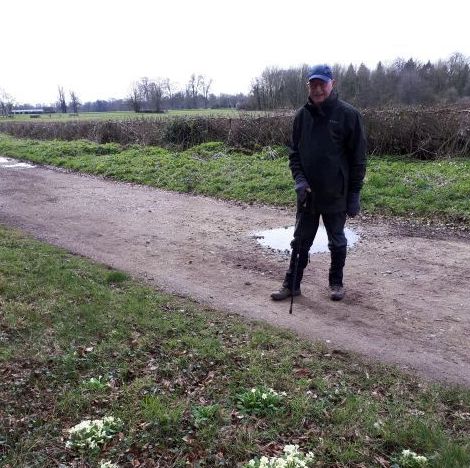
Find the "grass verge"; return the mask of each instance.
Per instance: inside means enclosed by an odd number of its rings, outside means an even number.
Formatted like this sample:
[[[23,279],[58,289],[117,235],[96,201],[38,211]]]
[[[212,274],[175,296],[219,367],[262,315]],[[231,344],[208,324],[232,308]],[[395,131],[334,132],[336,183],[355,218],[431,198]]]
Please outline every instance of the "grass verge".
[[[243,466],[253,457],[278,455],[286,444],[298,444],[303,451],[313,451],[315,467],[387,466],[407,448],[428,458],[430,466],[455,468],[470,466],[470,391],[429,384],[391,368],[363,362],[358,357],[300,340],[291,333],[203,308],[192,302],[159,293],[117,272],[0,227],[0,402],[0,465],[7,467],[98,466],[103,459],[121,466]],[[70,441],[68,430],[82,421],[111,417],[107,439],[93,446],[92,437]]]
[[[140,146],[123,147],[116,144],[97,144],[87,141],[48,141],[26,140],[0,135],[0,154],[89,173],[176,191],[202,194],[225,199],[281,205],[294,205],[293,186],[287,160],[287,149],[280,147],[268,147],[257,153],[248,155],[228,148],[221,143],[206,143],[181,152],[156,147]],[[368,162],[366,179],[362,195],[363,207],[369,214],[383,214],[467,225],[470,221],[470,177],[470,160],[413,161],[389,157],[371,157]]]

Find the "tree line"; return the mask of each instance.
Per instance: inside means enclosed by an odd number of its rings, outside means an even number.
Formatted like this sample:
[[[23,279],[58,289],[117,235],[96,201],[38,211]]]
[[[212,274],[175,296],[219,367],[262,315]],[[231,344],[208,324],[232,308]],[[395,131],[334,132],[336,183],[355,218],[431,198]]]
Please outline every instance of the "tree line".
[[[26,103],[17,104],[12,96],[0,89],[0,116],[9,116],[14,109],[47,109],[47,112],[74,113],[83,112],[101,112],[124,111],[132,110],[136,112],[162,112],[169,109],[226,108],[234,108],[242,102],[246,101],[247,97],[243,94],[229,94],[223,93],[216,95],[210,92],[213,80],[203,75],[192,74],[186,84],[182,88],[168,78],[161,78],[153,79],[146,77],[132,83],[130,92],[125,98],[81,102],[76,92],[72,90],[66,91],[60,84],[57,89],[57,101],[50,106],[45,107],[38,104],[34,105]]]
[[[75,91],[71,90],[67,93],[60,84],[57,89],[57,100],[52,106],[34,105],[25,103],[15,104],[14,98],[0,89],[0,116],[9,116],[14,109],[25,108],[32,109],[36,108],[45,109],[49,112],[71,113],[76,114],[80,112],[100,112],[127,111],[160,113],[170,109],[227,108],[234,108],[246,101],[247,97],[241,93],[235,95],[222,93],[217,96],[210,92],[213,80],[203,75],[192,74],[183,89],[168,78],[161,78],[153,79],[146,77],[132,83],[130,93],[125,98],[82,102]]]
[[[185,86],[182,89],[168,78],[150,79],[146,77],[142,78],[138,81],[133,83],[131,92],[127,99],[128,107],[136,112],[161,112],[167,109],[182,109],[215,108],[235,107],[239,98],[243,97],[243,95],[237,95],[233,96],[225,94],[217,96],[210,92],[212,86],[213,80],[203,75],[192,74]]]
[[[63,113],[124,111],[131,110],[138,112],[161,112],[172,109],[219,108],[235,108],[251,110],[293,109],[301,106],[305,102],[307,94],[306,83],[309,65],[304,65],[284,69],[277,67],[269,67],[253,80],[249,94],[221,94],[217,96],[211,92],[213,80],[203,75],[192,74],[186,84],[182,88],[168,78],[152,79],[145,77],[133,83],[129,95],[119,99],[99,100],[82,103],[75,91],[70,90],[67,96],[62,86],[58,87],[58,101],[48,108]],[[338,64],[333,65],[334,76],[337,81],[337,88],[342,98],[361,108],[377,108],[395,105],[426,105],[462,103],[470,104],[470,59],[459,53],[455,53],[446,60],[422,63],[413,59],[396,59],[392,64],[387,66],[380,62],[371,70],[364,63],[356,67],[352,64],[345,66]],[[13,97],[0,88],[0,115],[7,116],[17,107],[39,107],[27,104],[16,105]]]
[[[470,59],[456,52],[447,60],[440,60],[436,63],[421,63],[411,58],[407,60],[397,59],[388,67],[379,62],[373,71],[363,64],[357,67],[351,64],[347,67],[337,64],[333,65],[333,74],[337,82],[337,88],[341,97],[361,108],[380,107],[400,104],[407,105],[424,105],[447,104],[459,102],[470,103]],[[285,69],[274,67],[267,68],[253,82],[248,104],[249,109],[266,109],[297,108],[306,101],[306,82],[309,66],[302,66]]]

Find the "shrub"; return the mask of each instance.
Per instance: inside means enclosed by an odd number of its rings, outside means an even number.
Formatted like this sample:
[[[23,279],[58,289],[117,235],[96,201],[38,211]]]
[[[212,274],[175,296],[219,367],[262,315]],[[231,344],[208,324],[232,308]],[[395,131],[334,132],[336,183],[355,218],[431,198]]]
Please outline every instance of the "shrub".
[[[422,159],[433,159],[443,156],[470,156],[470,112],[456,109],[442,108],[396,108],[394,109],[381,110],[373,109],[364,111],[364,119],[367,131],[369,152],[373,154],[410,155]]]
[[[30,122],[0,122],[0,131],[21,138],[74,140],[79,139],[86,139],[101,143],[137,144],[176,147],[183,149],[209,141],[220,141],[232,147],[256,151],[268,146],[287,145],[290,139],[293,117],[292,113],[260,115],[241,114],[240,118],[206,117],[145,118],[116,121]],[[410,155],[423,159],[433,159],[445,156],[470,156],[470,111],[456,108],[431,108],[402,107],[386,109],[367,109],[363,112],[368,141],[368,149],[370,154]],[[114,151],[111,145],[108,151]]]
[[[245,413],[259,416],[263,416],[280,412],[283,408],[282,401],[283,397],[285,397],[285,393],[279,393],[272,389],[262,387],[258,387],[241,393],[237,396],[237,406],[239,410]]]

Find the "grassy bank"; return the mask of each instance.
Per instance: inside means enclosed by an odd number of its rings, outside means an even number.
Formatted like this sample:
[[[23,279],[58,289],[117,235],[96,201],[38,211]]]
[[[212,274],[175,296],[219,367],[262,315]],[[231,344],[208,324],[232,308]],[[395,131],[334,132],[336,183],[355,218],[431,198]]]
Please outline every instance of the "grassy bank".
[[[429,466],[456,468],[470,466],[470,439],[469,434],[470,392],[427,384],[390,368],[365,363],[356,357],[297,339],[290,333],[202,308],[193,303],[161,294],[129,279],[126,275],[100,266],[0,227],[0,402],[0,465],[12,467],[99,466],[99,460],[108,460],[120,466],[188,466],[240,466],[261,455],[276,456],[286,444],[298,444],[303,452],[311,451],[317,466],[387,466],[406,449],[427,457]],[[70,441],[68,430],[85,419],[100,419],[112,415],[118,421],[105,444],[78,444],[77,440]]]
[[[206,143],[181,152],[171,151],[163,148],[134,146],[125,147],[115,144],[97,144],[86,141],[41,141],[17,139],[0,134],[0,154],[32,161],[105,176],[118,180],[134,182],[171,190],[208,195],[221,198],[278,205],[294,205],[293,186],[288,166],[286,149],[281,147],[267,148],[258,153],[248,155],[229,149],[221,143]],[[470,223],[470,176],[470,159],[455,160],[417,161],[388,157],[371,157],[368,162],[368,169],[362,197],[363,207],[369,213],[421,218],[441,222],[451,222],[464,225]]]

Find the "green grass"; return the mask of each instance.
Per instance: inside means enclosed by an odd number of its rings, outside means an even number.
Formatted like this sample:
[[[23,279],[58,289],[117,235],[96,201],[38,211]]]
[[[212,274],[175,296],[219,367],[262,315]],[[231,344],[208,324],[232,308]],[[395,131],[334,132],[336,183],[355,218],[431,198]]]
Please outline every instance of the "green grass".
[[[467,223],[470,221],[470,159],[455,160],[413,161],[397,158],[371,158],[368,165],[368,172],[363,192],[363,203],[369,211],[411,217],[441,217],[445,220]]]
[[[175,117],[175,116],[186,117],[196,116],[219,117],[226,117],[237,118],[242,114],[266,114],[266,112],[252,111],[239,111],[235,109],[230,109],[193,109],[171,110],[161,114],[153,113],[136,113],[132,111],[98,112],[81,112],[77,115],[57,113],[53,114],[43,114],[36,118],[33,118],[29,115],[22,114],[6,118],[2,117],[0,122],[7,121],[20,122],[24,121],[39,122],[54,122],[84,120],[126,120],[138,118]]]
[[[378,466],[378,460],[391,461],[405,448],[430,458],[430,466],[456,468],[470,466],[470,437],[469,433],[470,391],[426,383],[390,367],[366,363],[354,355],[333,353],[320,343],[314,344],[296,338],[292,333],[204,308],[192,302],[157,292],[117,272],[0,227],[0,465],[13,467],[96,466],[101,458],[123,466],[152,465],[150,459],[162,466],[234,466],[259,456],[279,452],[285,444],[298,443],[303,451],[313,451],[319,467]],[[67,430],[85,419],[99,419],[111,415],[123,421],[122,431],[98,452],[81,454],[66,448]],[[261,394],[271,387],[280,394],[266,405]],[[263,389],[255,397],[246,394],[254,388]]]
[[[293,182],[288,168],[287,149],[282,147],[266,148],[255,154],[247,154],[228,148],[221,143],[206,143],[181,152],[156,147],[138,146],[123,147],[113,143],[99,145],[88,141],[44,141],[17,139],[0,134],[0,154],[32,161],[105,176],[118,180],[129,181],[175,191],[203,194],[219,198],[286,206],[294,204]],[[366,178],[362,195],[363,208],[369,213],[465,224],[470,223],[470,159],[455,160],[419,161],[386,156],[369,158]]]

